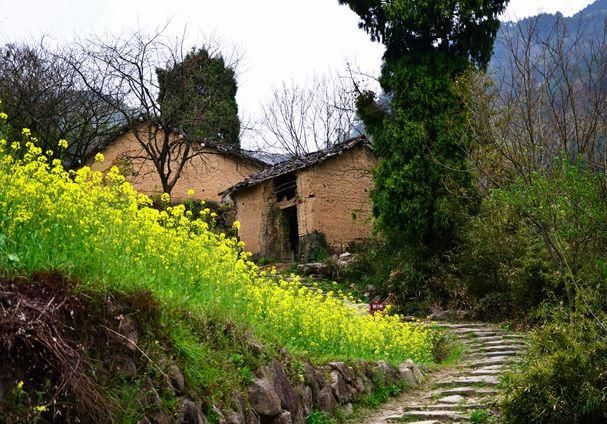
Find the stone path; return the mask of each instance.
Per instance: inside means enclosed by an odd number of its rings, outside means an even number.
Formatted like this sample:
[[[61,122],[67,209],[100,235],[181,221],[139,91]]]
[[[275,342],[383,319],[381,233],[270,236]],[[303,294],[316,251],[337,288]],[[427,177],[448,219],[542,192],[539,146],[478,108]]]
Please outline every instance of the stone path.
[[[441,369],[429,375],[427,383],[414,390],[406,392],[386,404],[379,410],[362,422],[366,424],[380,424],[406,422],[414,424],[470,423],[472,413],[496,415],[495,402],[497,391],[498,377],[504,366],[514,361],[519,354],[526,348],[523,334],[508,334],[496,326],[485,324],[454,324],[440,323],[441,327],[453,333],[466,349],[460,362],[452,367]]]

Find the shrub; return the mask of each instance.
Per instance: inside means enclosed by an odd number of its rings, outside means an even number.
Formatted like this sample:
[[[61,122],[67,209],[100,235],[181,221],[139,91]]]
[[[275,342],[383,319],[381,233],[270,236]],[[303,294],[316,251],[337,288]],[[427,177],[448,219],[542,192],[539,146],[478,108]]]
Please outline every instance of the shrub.
[[[505,398],[502,403],[503,419],[509,423],[603,423],[607,421],[607,349],[607,315],[594,305],[589,310],[587,306],[582,306],[573,312],[564,307],[555,309],[551,306],[552,311],[544,326],[535,331],[531,339],[530,351],[522,365],[506,376],[505,383]]]

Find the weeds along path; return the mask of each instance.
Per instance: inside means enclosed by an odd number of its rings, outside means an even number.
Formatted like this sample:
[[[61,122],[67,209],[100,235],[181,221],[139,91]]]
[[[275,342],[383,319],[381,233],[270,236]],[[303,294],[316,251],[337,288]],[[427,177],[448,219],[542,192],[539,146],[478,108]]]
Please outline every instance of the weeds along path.
[[[404,422],[411,424],[428,424],[486,422],[498,414],[496,406],[498,378],[504,367],[514,362],[519,355],[526,349],[524,334],[509,334],[498,327],[487,324],[457,324],[439,323],[442,328],[453,333],[464,346],[464,352],[461,361],[452,366],[439,369],[429,375],[426,383],[412,391],[408,391],[390,401],[361,421],[366,424],[380,424]]]

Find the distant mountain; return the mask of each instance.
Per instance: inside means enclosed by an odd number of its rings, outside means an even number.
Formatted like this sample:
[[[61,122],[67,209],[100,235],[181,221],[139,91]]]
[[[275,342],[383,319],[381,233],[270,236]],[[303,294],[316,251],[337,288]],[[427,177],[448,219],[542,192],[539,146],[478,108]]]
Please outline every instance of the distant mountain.
[[[580,34],[583,40],[591,37],[594,31],[598,30],[602,30],[606,23],[607,17],[607,0],[597,0],[576,14],[570,17],[564,17],[559,11],[555,14],[542,14],[524,19],[517,22],[503,22],[496,39],[493,56],[490,65],[490,69],[496,69],[507,70],[508,64],[508,56],[507,41],[509,37],[522,31],[523,33],[531,26],[535,26],[537,37],[536,43],[539,43],[547,38],[558,21],[566,25],[571,34]]]

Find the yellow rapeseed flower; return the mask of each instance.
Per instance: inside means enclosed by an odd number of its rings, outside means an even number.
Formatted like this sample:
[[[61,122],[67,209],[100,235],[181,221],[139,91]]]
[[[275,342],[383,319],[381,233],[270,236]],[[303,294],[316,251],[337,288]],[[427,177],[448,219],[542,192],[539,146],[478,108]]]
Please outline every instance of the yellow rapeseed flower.
[[[59,148],[66,149],[68,148],[68,141],[64,139],[60,139],[62,140],[59,140],[58,145]]]
[[[95,162],[101,163],[102,162],[105,160],[104,155],[101,153],[97,153],[94,158]]]

